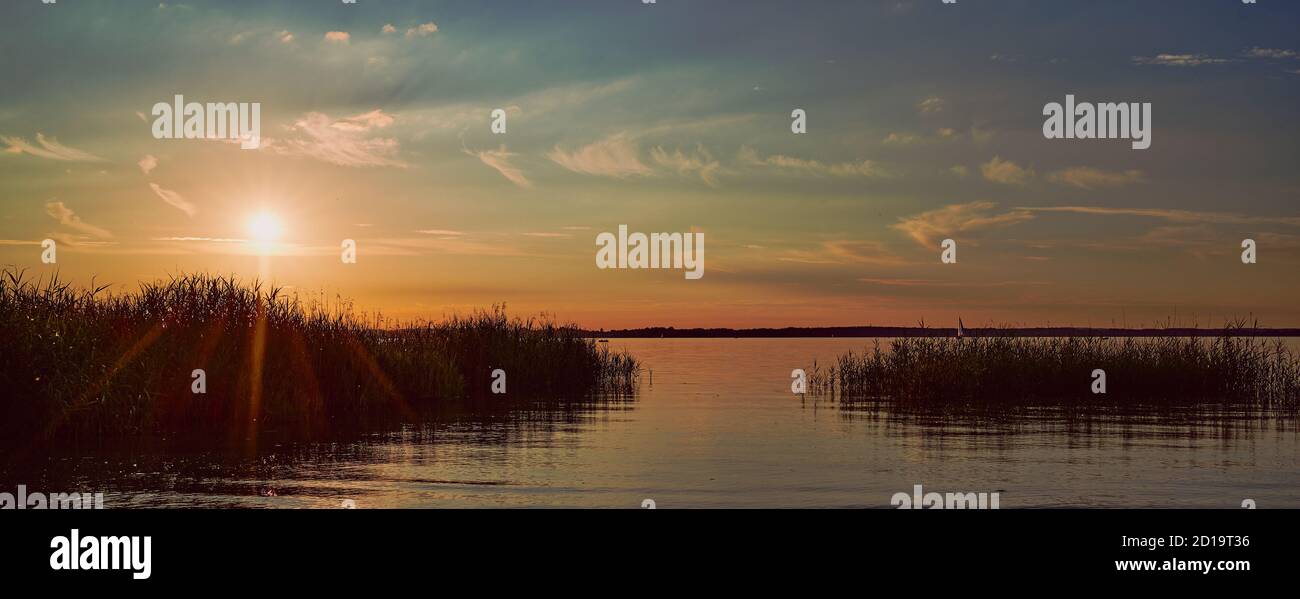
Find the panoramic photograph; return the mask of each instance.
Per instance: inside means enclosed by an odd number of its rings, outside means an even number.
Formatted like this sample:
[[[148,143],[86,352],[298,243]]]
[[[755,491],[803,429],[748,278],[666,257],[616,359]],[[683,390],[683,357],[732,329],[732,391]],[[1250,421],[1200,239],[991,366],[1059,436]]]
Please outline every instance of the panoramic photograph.
[[[138,1],[14,0],[0,7],[0,479],[0,509],[415,508],[856,508],[883,509],[1164,508],[1300,508],[1300,38],[1300,5],[1288,2],[773,1]],[[87,547],[75,529],[37,549],[55,571]]]

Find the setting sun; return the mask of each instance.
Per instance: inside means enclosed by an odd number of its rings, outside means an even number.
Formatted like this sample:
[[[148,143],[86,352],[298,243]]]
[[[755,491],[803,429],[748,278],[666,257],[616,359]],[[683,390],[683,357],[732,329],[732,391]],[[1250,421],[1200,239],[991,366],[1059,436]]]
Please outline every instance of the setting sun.
[[[248,226],[248,232],[252,241],[263,242],[263,243],[277,241],[280,237],[282,233],[282,227],[279,219],[273,213],[267,212],[261,212],[254,215],[250,220]]]

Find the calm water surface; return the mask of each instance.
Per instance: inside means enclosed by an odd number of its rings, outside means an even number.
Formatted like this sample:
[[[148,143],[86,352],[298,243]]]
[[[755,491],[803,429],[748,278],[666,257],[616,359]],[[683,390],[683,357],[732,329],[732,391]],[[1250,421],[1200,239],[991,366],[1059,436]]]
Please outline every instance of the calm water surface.
[[[1074,417],[1048,410],[974,418],[949,414],[900,414],[885,408],[800,398],[789,393],[790,369],[828,362],[847,350],[861,351],[870,339],[614,339],[610,348],[631,351],[646,367],[639,395],[631,399],[593,402],[566,409],[505,400],[487,415],[449,417],[429,426],[342,443],[260,443],[235,449],[192,451],[121,448],[39,458],[27,474],[7,472],[6,492],[22,482],[34,491],[104,490],[108,507],[334,507],[351,498],[361,507],[462,507],[570,506],[636,508],[648,497],[660,507],[889,507],[890,495],[921,483],[927,491],[1000,492],[1001,507],[1239,507],[1243,498],[1254,498],[1260,507],[1300,507],[1300,435],[1294,421],[1190,410],[1178,414]]]

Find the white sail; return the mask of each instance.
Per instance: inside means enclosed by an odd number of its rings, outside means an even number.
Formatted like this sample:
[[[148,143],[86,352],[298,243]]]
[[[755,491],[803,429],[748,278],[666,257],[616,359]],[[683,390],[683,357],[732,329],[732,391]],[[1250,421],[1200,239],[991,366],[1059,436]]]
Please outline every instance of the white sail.
[[[965,332],[963,324],[959,316],[959,321],[957,329],[957,338],[961,338],[965,337]]]

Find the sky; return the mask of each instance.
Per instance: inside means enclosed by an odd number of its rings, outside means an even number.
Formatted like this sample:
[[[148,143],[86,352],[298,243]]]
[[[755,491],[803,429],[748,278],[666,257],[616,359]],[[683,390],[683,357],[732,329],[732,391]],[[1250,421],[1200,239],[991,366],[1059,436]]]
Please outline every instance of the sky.
[[[0,6],[0,264],[127,292],[142,282],[194,271],[262,278],[304,297],[349,298],[357,308],[400,319],[437,319],[503,303],[518,316],[546,313],[589,328],[907,325],[1136,326],[1170,322],[1211,327],[1248,314],[1267,326],[1300,326],[1300,125],[1300,4],[1277,1],[1034,2],[1030,1],[656,1],[264,1],[114,2],[22,0]],[[214,140],[154,138],[151,109],[179,94],[189,102],[258,102],[262,123],[259,149]],[[689,281],[680,270],[597,269],[595,237],[623,225],[633,232],[704,233],[704,277]],[[1069,94],[1079,101],[1152,103],[1151,147],[1136,151],[1126,139],[1045,139],[1043,108]],[[1242,239],[1256,240],[1257,263],[1242,264]],[[57,241],[57,263],[41,262],[43,239]],[[956,263],[941,262],[942,240],[956,241]],[[356,264],[339,259],[344,239],[356,242]],[[806,113],[806,133],[791,132],[793,110]],[[490,129],[496,109],[506,112],[505,134]]]

